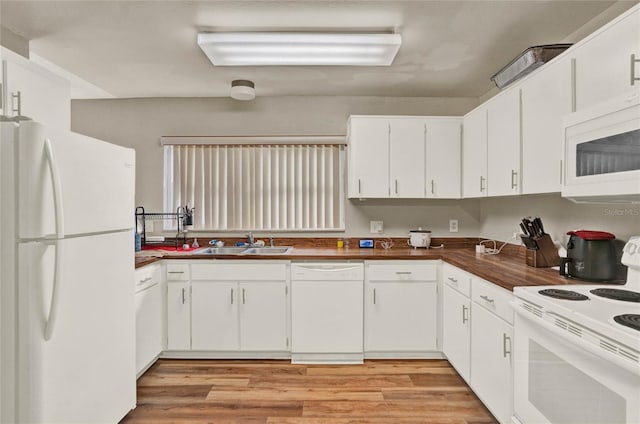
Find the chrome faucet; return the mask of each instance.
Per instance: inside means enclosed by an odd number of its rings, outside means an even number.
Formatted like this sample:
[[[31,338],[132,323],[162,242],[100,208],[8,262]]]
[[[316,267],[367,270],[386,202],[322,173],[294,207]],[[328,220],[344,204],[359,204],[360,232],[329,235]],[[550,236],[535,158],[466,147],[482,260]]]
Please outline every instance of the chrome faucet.
[[[274,237],[272,236],[269,237],[270,243],[270,247],[274,247]]]
[[[254,236],[251,231],[247,235],[248,242],[250,246],[253,246],[254,244]]]

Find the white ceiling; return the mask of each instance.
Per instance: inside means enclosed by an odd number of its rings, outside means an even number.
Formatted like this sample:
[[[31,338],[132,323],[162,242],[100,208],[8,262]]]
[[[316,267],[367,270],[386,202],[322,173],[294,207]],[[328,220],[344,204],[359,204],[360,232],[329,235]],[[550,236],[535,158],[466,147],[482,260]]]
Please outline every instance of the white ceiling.
[[[255,82],[257,96],[309,95],[478,97],[494,87],[489,77],[529,46],[560,42],[612,5],[613,1],[332,1],[10,1],[1,0],[1,26],[30,41],[31,51],[118,97],[209,97],[228,96],[232,79],[249,79]],[[391,67],[214,67],[196,44],[196,33],[201,30],[224,31],[294,31],[305,30],[394,31],[402,34],[403,44]]]

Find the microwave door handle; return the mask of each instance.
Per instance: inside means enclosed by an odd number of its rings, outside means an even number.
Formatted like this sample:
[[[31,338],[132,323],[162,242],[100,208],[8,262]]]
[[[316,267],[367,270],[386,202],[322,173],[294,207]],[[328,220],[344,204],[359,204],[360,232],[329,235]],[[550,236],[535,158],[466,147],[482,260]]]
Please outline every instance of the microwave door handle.
[[[52,291],[48,316],[45,325],[44,339],[47,341],[51,338],[54,330],[59,308],[59,290],[61,279],[63,258],[62,239],[64,236],[64,220],[62,200],[62,193],[60,176],[50,140],[45,138],[44,147],[46,160],[49,166],[53,192],[54,202],[55,228],[55,239],[54,243],[55,249],[54,271]]]

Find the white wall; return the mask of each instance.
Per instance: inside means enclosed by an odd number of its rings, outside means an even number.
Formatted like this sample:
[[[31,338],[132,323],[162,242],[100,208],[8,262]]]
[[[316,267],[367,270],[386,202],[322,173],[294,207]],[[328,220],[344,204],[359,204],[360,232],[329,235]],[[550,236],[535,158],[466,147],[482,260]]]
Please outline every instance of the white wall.
[[[561,198],[560,194],[547,194],[486,199],[480,200],[480,234],[484,237],[502,240],[509,240],[514,232],[519,231],[518,224],[524,216],[540,216],[544,223],[546,232],[555,240],[565,244],[567,239],[566,232],[575,229],[586,229],[606,231],[615,234],[618,239],[627,241],[631,235],[640,235],[640,205],[590,204],[577,204],[565,199]]]
[[[163,156],[158,139],[164,135],[308,135],[345,134],[347,117],[354,114],[462,115],[477,105],[477,99],[461,98],[289,97],[268,97],[249,102],[239,102],[223,98],[167,99],[77,100],[72,102],[72,130],[136,149],[137,156],[136,203],[152,211],[162,211]],[[435,236],[479,236],[517,242],[511,238],[523,216],[541,216],[553,238],[564,243],[566,231],[580,227],[609,231],[626,240],[633,234],[640,234],[639,222],[640,206],[626,207],[610,205],[578,205],[561,198],[559,194],[485,199],[451,200],[346,200],[346,236],[369,236],[369,220],[384,220],[385,236],[402,236],[419,226],[432,230]],[[460,232],[456,234],[448,233],[448,219],[459,219]]]
[[[83,100],[73,100],[72,105],[72,130],[118,144],[135,148],[137,157],[136,186],[136,204],[145,206],[147,211],[162,211],[163,153],[159,141],[160,136],[177,135],[323,135],[346,134],[346,124],[349,114],[438,115],[462,115],[477,105],[477,98],[388,98],[366,97],[262,97],[250,102],[240,102],[225,98],[183,98]],[[448,236],[448,219],[459,219],[460,236],[478,235],[480,210],[477,200],[452,201],[434,200],[405,201],[401,200],[369,200],[364,202],[346,200],[346,213],[347,236],[368,236],[370,219],[383,220],[385,225],[384,236],[400,236],[419,226],[433,231],[436,236]]]

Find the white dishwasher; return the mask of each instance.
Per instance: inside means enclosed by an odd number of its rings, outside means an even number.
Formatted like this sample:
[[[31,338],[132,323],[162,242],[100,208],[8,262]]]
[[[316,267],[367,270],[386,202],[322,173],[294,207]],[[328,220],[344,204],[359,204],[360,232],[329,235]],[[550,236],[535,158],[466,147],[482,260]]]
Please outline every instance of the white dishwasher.
[[[364,268],[363,263],[347,262],[305,262],[291,264],[292,310],[292,363],[363,363],[363,302]]]

